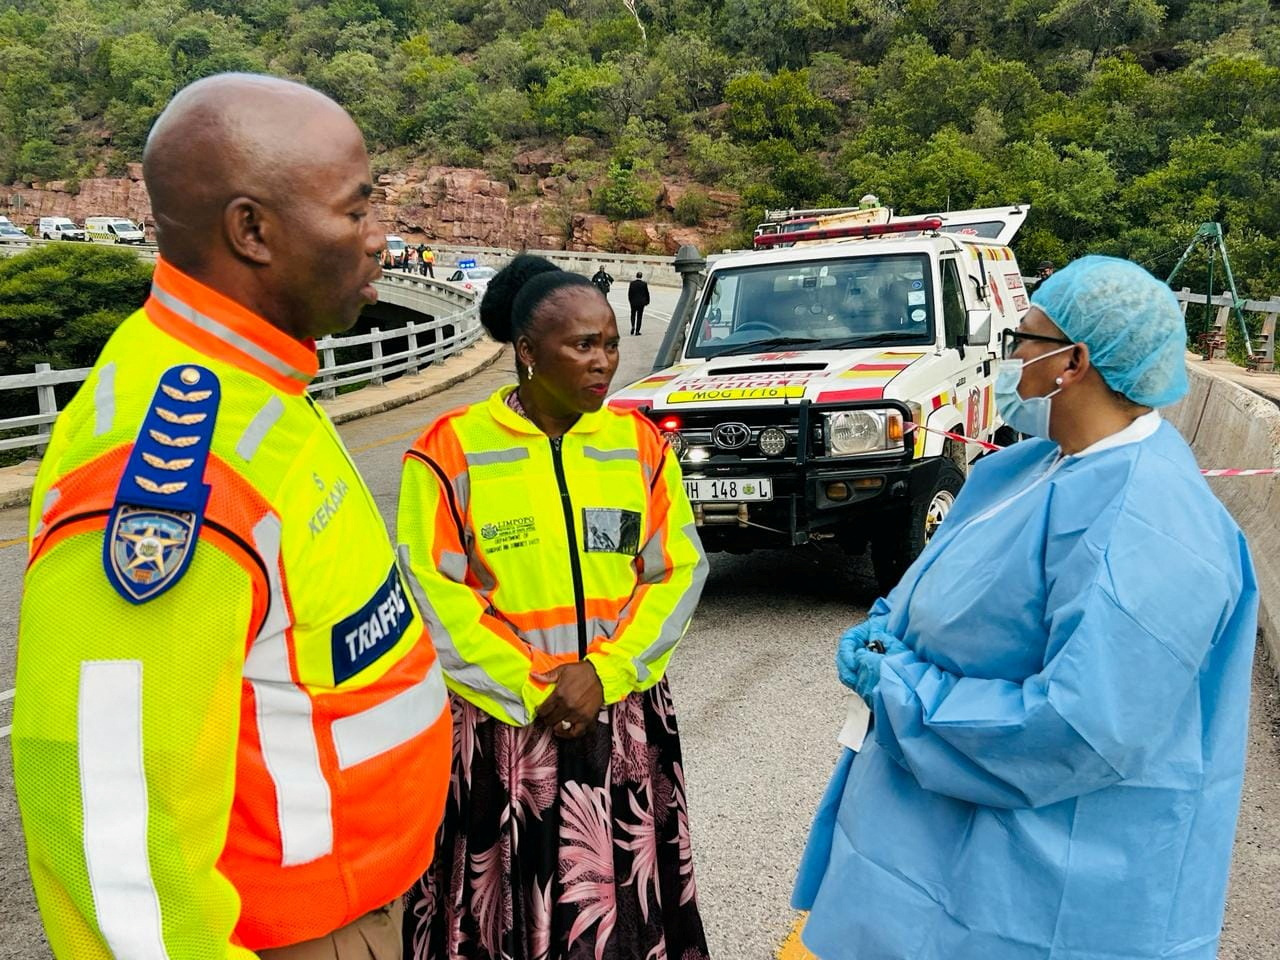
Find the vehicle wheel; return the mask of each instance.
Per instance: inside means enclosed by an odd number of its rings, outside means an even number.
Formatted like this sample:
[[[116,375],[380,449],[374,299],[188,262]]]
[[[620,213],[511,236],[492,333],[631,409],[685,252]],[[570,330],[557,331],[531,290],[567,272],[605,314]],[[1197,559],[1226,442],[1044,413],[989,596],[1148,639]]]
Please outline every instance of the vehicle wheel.
[[[929,494],[913,503],[908,510],[884,518],[871,538],[871,557],[878,584],[882,592],[886,593],[894,587],[910,565],[922,551],[954,505],[956,497],[964,482],[964,476],[956,465],[949,460],[942,463],[934,485]]]

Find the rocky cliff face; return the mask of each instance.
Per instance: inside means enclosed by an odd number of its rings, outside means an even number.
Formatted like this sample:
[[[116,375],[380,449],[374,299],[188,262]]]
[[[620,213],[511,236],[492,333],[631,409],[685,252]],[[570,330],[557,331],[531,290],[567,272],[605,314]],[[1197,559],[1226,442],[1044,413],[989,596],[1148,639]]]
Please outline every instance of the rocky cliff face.
[[[90,178],[79,181],[78,185],[63,181],[51,181],[30,186],[12,185],[0,188],[0,199],[9,207],[1,211],[19,226],[33,228],[40,218],[46,216],[66,216],[81,224],[89,216],[124,216],[136,222],[144,221],[149,225],[152,221],[150,202],[142,177],[141,164],[128,164],[128,176],[121,178]]]
[[[683,227],[662,218],[616,222],[581,210],[592,188],[555,174],[561,160],[544,148],[517,155],[515,165],[516,191],[482,170],[436,166],[415,167],[379,176],[373,199],[375,214],[390,231],[408,240],[517,249],[556,249],[671,254],[687,242],[703,247],[707,238],[728,229],[739,198],[729,193],[711,192],[713,216],[699,228]],[[140,164],[130,164],[126,178],[87,178],[75,184],[60,181],[3,188],[0,198],[9,208],[0,210],[20,226],[33,227],[41,216],[67,216],[81,223],[88,216],[123,216],[150,226],[153,219]],[[656,207],[669,215],[685,188],[677,183],[664,184]]]

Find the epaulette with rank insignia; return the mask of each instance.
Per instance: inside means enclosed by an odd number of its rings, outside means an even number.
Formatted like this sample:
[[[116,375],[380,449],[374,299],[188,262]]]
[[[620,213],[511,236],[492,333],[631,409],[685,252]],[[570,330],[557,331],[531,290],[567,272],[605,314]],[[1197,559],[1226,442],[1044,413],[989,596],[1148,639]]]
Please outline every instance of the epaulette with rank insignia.
[[[116,492],[104,543],[104,568],[111,584],[123,598],[137,605],[153,599],[175,585],[185,572],[194,553],[211,489],[203,480],[220,399],[220,382],[211,370],[194,364],[171,367],[163,374]]]

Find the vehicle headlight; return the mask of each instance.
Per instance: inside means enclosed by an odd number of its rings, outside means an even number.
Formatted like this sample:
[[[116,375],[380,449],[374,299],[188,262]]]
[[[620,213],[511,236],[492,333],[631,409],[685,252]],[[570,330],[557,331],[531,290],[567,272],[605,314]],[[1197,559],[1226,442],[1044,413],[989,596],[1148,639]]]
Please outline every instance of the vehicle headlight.
[[[901,413],[895,410],[854,410],[824,414],[825,428],[828,456],[847,456],[882,452],[901,448],[903,437],[903,419]]]
[[[788,438],[784,431],[775,427],[769,427],[761,431],[758,440],[759,449],[767,456],[773,457],[781,454],[787,448]]]
[[[677,431],[669,431],[662,434],[664,438],[669,444],[677,459],[682,459],[687,448],[687,443],[682,434]]]

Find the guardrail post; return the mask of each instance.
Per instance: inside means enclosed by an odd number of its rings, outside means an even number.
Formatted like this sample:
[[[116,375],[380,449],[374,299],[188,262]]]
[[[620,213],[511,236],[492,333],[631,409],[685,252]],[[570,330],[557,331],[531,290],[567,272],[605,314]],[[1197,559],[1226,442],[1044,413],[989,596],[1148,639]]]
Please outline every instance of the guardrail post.
[[[335,352],[332,346],[324,346],[323,344],[331,342],[328,337],[321,341],[319,352],[321,357],[320,372],[323,382],[329,379],[324,373],[325,369],[330,369],[335,366]],[[320,392],[321,399],[334,399],[336,395],[336,388],[327,385]]]
[[[379,327],[372,327],[370,333],[375,339],[371,342],[373,364],[372,365],[372,371],[371,384],[381,386],[384,382],[382,376],[382,366],[381,361],[383,354],[381,340],[377,338],[381,332]]]
[[[42,415],[56,415],[58,411],[55,390],[51,385],[37,386],[38,412]],[[34,370],[37,375],[50,372],[51,368],[50,364],[45,362],[35,364]],[[38,444],[35,448],[37,457],[42,457],[47,449],[47,444]],[[51,432],[53,424],[51,423],[37,428],[39,432]]]
[[[417,353],[418,348],[417,333],[417,325],[416,321],[412,321],[406,325],[408,340],[408,350],[409,354],[406,375],[412,375],[417,373],[419,368]]]

